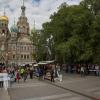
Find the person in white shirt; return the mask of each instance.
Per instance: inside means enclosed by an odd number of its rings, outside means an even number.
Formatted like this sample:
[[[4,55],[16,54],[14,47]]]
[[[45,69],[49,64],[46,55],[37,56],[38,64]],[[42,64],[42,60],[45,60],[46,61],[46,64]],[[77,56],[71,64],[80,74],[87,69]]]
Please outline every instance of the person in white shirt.
[[[81,77],[85,75],[85,69],[83,65],[82,65],[80,70],[81,76]]]
[[[97,76],[99,76],[100,74],[100,69],[99,65],[95,65],[96,75]]]

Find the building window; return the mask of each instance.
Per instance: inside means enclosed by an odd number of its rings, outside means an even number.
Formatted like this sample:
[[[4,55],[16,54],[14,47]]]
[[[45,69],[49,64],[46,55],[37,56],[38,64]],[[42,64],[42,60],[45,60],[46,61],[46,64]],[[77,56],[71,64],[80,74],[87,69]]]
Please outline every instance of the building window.
[[[21,51],[23,51],[23,45],[21,48]]]
[[[15,53],[13,56],[13,59],[15,59]]]
[[[29,59],[29,55],[27,55],[27,59]]]
[[[26,45],[24,48],[25,52],[26,50]]]
[[[23,59],[23,55],[21,53],[21,59]]]
[[[21,46],[19,46],[19,51],[21,51]]]
[[[24,59],[26,59],[26,55],[24,55]]]
[[[13,50],[16,50],[16,48],[17,47],[13,46]]]
[[[29,46],[27,47],[28,51],[30,50]]]

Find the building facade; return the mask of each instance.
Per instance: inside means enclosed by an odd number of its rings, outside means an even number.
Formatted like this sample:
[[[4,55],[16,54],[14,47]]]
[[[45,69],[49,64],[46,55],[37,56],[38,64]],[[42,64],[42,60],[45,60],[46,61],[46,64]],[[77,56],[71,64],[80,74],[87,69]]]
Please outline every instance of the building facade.
[[[10,31],[8,27],[9,21],[9,20],[7,16],[6,16],[4,12],[4,15],[0,17],[0,63],[3,63],[12,65],[15,64],[13,65],[18,64],[16,65],[28,64],[32,63],[36,60],[34,60],[32,55],[35,49],[34,48],[32,41],[31,41],[29,33],[30,29],[27,17],[25,15],[25,10],[26,8],[23,4],[21,7],[21,15],[18,20],[17,24],[13,23],[15,24],[11,27],[11,29]]]

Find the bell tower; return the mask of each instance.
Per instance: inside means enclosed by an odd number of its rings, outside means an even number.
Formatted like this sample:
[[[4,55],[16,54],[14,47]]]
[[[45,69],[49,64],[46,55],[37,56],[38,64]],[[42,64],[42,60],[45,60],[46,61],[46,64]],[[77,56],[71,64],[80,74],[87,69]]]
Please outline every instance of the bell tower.
[[[21,9],[22,11],[21,16],[25,17],[25,11],[26,7],[24,5],[24,0],[23,1],[23,6],[22,4]]]
[[[6,61],[6,55],[8,47],[7,43],[10,36],[8,26],[9,21],[8,18],[5,13],[5,9],[4,8],[4,12],[3,16],[0,16],[0,62],[1,62],[5,63]]]
[[[29,23],[27,21],[27,17],[25,15],[25,11],[26,7],[24,5],[24,0],[23,1],[23,5],[21,7],[21,16],[20,16],[18,21],[17,24],[18,29],[20,37],[21,36],[30,34],[29,33]]]

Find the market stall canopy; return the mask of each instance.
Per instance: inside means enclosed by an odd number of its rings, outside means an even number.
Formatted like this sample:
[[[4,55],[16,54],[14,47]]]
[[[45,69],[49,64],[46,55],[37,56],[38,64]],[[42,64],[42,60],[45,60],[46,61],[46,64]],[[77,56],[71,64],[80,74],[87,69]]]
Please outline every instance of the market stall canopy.
[[[51,61],[41,61],[37,64],[39,65],[43,65],[50,64],[56,62],[53,60]]]
[[[34,67],[37,67],[38,65],[39,64],[34,64]]]

